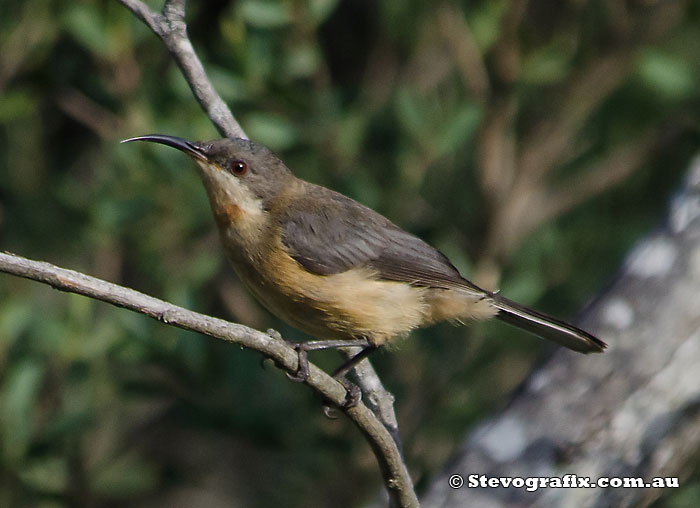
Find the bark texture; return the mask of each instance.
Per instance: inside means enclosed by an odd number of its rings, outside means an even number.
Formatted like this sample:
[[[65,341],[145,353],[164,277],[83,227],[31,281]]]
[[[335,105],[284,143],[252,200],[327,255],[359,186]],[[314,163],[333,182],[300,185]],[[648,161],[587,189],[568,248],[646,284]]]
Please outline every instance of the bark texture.
[[[445,471],[433,481],[421,504],[425,507],[606,507],[647,506],[668,490],[649,488],[544,488],[530,493],[523,488],[468,488],[466,483],[470,474],[504,477],[560,476],[574,474],[594,480],[604,477],[638,477],[649,483],[654,477],[680,477],[680,486],[697,465],[700,446],[700,158],[695,160],[684,184],[672,201],[666,222],[631,250],[615,282],[584,312],[580,324],[607,342],[610,347],[605,354],[584,356],[561,349],[528,378],[506,409],[476,427],[465,439],[463,447]],[[461,474],[466,484],[460,488],[450,488],[448,478],[453,474]]]

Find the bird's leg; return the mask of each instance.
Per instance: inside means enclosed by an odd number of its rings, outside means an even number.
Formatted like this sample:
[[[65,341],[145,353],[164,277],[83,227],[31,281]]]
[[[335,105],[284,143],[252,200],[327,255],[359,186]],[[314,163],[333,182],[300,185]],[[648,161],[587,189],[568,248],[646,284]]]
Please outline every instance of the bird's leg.
[[[356,406],[361,399],[362,392],[360,388],[355,384],[349,381],[345,376],[349,371],[370,355],[373,351],[377,350],[379,346],[369,345],[365,347],[358,353],[349,359],[334,371],[332,377],[339,381],[346,389],[347,394],[342,406],[347,408]]]
[[[300,342],[293,345],[298,354],[298,363],[297,372],[293,375],[286,373],[291,380],[301,382],[305,381],[309,377],[308,351],[312,351],[326,349],[346,347],[357,347],[366,348],[370,346],[369,341],[364,338],[360,339],[336,340],[320,340]],[[346,370],[340,374],[345,374]]]
[[[361,398],[361,392],[358,386],[347,380],[345,376],[352,368],[365,358],[372,352],[378,348],[370,343],[365,337],[360,339],[336,340],[323,340],[302,342],[294,345],[294,349],[298,352],[298,364],[297,371],[294,375],[287,373],[287,375],[291,380],[301,382],[305,381],[309,377],[308,351],[333,348],[350,347],[359,347],[363,349],[356,355],[349,359],[333,372],[332,377],[340,382],[346,388],[347,394],[346,399],[343,404],[344,407],[352,407],[356,405]]]
[[[366,358],[373,352],[379,348],[379,346],[370,345],[366,345],[359,353],[350,358],[333,372],[332,377],[338,379],[344,377],[349,371]]]

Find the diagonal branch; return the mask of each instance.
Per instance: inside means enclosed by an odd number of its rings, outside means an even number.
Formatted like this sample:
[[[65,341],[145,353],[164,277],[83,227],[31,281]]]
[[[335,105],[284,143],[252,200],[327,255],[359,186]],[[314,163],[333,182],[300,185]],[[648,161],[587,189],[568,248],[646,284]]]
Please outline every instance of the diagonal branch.
[[[589,170],[571,177],[566,181],[550,189],[547,198],[541,201],[542,205],[539,210],[533,228],[540,224],[553,219],[565,213],[587,200],[623,182],[628,176],[641,167],[647,161],[658,145],[658,133],[654,131],[646,131],[635,139],[616,148],[612,153],[596,166]]]
[[[490,86],[488,74],[481,51],[476,42],[467,23],[463,13],[456,4],[445,3],[438,6],[436,11],[437,21],[445,41],[447,48],[451,51],[454,62],[468,91],[480,103],[485,103],[490,93]]]
[[[595,59],[580,70],[572,74],[564,88],[561,104],[554,113],[533,128],[522,141],[522,150],[518,157],[517,165],[520,169],[518,179],[526,185],[530,182],[537,182],[545,179],[555,166],[566,162],[573,150],[572,145],[585,122],[590,115],[627,78],[631,69],[631,49],[623,47]]]
[[[196,332],[221,340],[252,349],[273,360],[277,366],[291,373],[297,370],[298,354],[285,342],[248,327],[198,313],[169,303],[131,289],[74,271],[58,267],[45,262],[34,261],[8,253],[0,253],[0,271],[46,284],[58,290],[79,294],[143,314],[169,325]],[[385,483],[395,506],[418,506],[418,502],[407,470],[397,445],[392,436],[371,410],[361,403],[353,407],[342,407],[347,392],[342,385],[322,370],[310,363],[310,374],[305,383],[322,397],[340,408],[361,431],[371,446],[379,463]]]

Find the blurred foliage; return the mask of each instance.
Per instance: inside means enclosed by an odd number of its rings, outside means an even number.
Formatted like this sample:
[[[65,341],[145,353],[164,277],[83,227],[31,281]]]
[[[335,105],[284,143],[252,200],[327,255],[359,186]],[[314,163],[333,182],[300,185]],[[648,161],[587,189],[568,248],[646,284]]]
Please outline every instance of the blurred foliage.
[[[214,84],[252,139],[271,146],[299,176],[350,195],[439,247],[467,274],[523,302],[562,316],[570,315],[603,287],[630,246],[661,219],[667,201],[700,140],[700,7],[695,1],[630,0],[623,2],[473,0],[457,2],[341,0],[189,0],[190,35]],[[4,275],[0,279],[0,506],[358,506],[375,498],[381,483],[372,454],[357,432],[345,420],[330,421],[321,416],[320,403],[271,366],[262,369],[258,355],[156,323],[144,317]],[[0,0],[0,248],[118,282],[187,307],[261,328],[276,327],[289,339],[303,337],[265,312],[242,290],[223,259],[204,193],[191,163],[180,153],[154,146],[120,145],[120,139],[153,131],[206,140],[217,135],[159,40],[115,0]],[[395,392],[407,459],[420,487],[447,458],[467,428],[504,401],[549,346],[496,323],[464,329],[442,325],[415,333],[391,354],[377,354],[374,362],[389,388]],[[697,505],[698,483],[658,506]],[[330,352],[313,358],[330,369],[341,360]],[[541,219],[536,212],[550,204],[561,204]]]

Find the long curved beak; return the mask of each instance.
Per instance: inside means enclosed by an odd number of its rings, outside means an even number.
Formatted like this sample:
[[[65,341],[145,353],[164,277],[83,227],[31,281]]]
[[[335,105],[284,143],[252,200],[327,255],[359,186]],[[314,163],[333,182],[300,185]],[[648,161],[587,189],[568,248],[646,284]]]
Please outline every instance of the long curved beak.
[[[208,161],[208,157],[204,147],[196,142],[192,142],[180,137],[157,134],[148,135],[131,138],[121,141],[121,143],[125,143],[135,141],[145,141],[157,143],[169,146],[177,149],[191,156],[204,161]]]

